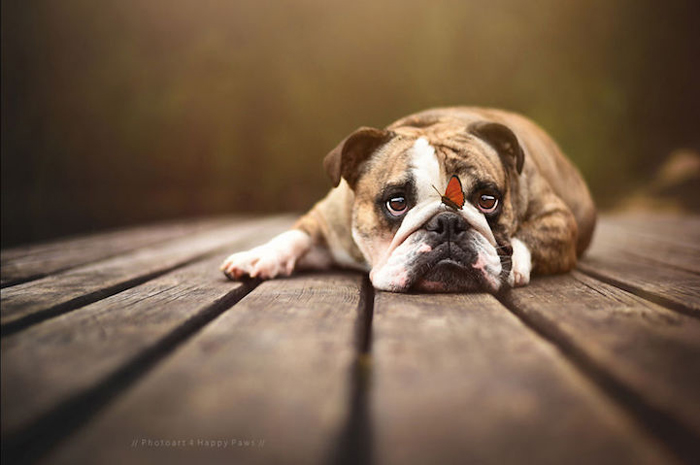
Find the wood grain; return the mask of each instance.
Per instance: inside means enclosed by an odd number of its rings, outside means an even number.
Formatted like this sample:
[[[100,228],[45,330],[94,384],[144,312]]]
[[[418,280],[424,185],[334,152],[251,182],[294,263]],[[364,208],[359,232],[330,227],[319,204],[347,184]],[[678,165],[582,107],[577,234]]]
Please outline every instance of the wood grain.
[[[190,265],[74,311],[49,320],[2,339],[2,409],[2,436],[10,436],[24,431],[61,405],[97,386],[120,370],[126,368],[146,352],[156,349],[161,342],[173,334],[185,330],[187,325],[209,311],[218,302],[235,300],[246,288],[225,278],[218,267],[227,254],[221,254],[211,259]],[[281,228],[270,228],[264,233],[256,233],[254,237],[244,237],[227,245],[230,252],[245,249],[280,232]]]
[[[618,250],[627,256],[634,259],[645,261],[652,265],[683,270],[693,273],[700,274],[700,242],[681,242],[677,239],[651,227],[638,229],[613,219],[606,219],[598,223],[595,235],[595,242]]]
[[[373,350],[374,366],[372,402],[376,435],[376,461],[383,464],[468,463],[489,464],[520,463],[555,464],[614,464],[673,463],[657,446],[636,428],[622,412],[564,360],[557,350],[539,338],[490,295],[403,295],[380,293],[375,297]]]
[[[225,247],[235,239],[263,234],[270,228],[278,230],[291,225],[291,219],[287,217],[277,217],[269,219],[242,223],[236,221],[231,224],[191,235],[187,237],[144,248],[109,259],[79,267],[34,281],[6,288],[2,290],[0,321],[4,331],[9,332],[8,327],[16,326],[21,327],[42,318],[49,317],[85,305],[133,286]]]
[[[680,423],[680,430],[674,432],[671,441],[686,441],[677,445],[688,453],[700,454],[700,442],[694,438],[700,438],[700,320],[667,309],[615,287],[575,272],[569,275],[534,279],[528,287],[513,290],[506,299],[517,311],[581,360],[625,390],[624,395],[637,397],[652,409],[670,417],[673,423]],[[684,428],[693,432],[685,436]]]
[[[48,276],[2,289],[1,402],[2,457],[16,463],[40,457],[42,463],[408,463],[601,463],[628,464],[693,462],[700,454],[700,399],[696,394],[700,373],[700,218],[666,215],[603,216],[589,256],[580,262],[583,273],[533,279],[530,286],[496,297],[488,295],[422,295],[378,293],[374,302],[365,275],[339,271],[296,275],[291,278],[243,285],[224,280],[217,268],[224,254],[262,242],[292,224],[292,217],[214,224],[187,232],[142,228],[3,252],[3,279],[7,263],[34,274],[42,262]]]
[[[640,220],[632,217],[624,220],[611,220],[615,227],[606,227],[606,218],[601,221],[600,231],[595,235],[591,248],[579,263],[578,268],[585,273],[653,301],[691,315],[700,317],[700,275],[695,271],[698,266],[694,262],[698,255],[697,242],[663,240],[674,236],[665,234],[672,226],[681,234],[694,239],[696,235],[694,229],[696,224],[700,223],[695,217],[689,217],[686,221],[676,218],[672,223],[650,219],[644,223],[644,235],[642,239],[637,232]]]
[[[233,221],[242,221],[242,219],[234,219],[214,218],[214,219],[171,222],[130,228],[74,238],[57,240],[52,242],[20,247],[4,250],[0,253],[0,285],[4,287],[40,278],[61,271],[114,256],[143,247],[166,241],[208,229]]]
[[[195,459],[202,463],[326,463],[348,415],[351,371],[356,355],[357,324],[363,310],[361,287],[365,278],[361,274],[334,272],[323,274],[302,275],[263,283],[231,309],[216,319],[174,353],[129,392],[117,400],[89,425],[47,457],[45,463],[189,463]],[[264,441],[263,447],[230,446],[225,449],[200,445],[199,440],[228,441],[232,439]],[[186,440],[184,447],[161,448],[138,445],[131,447],[133,439],[167,439]]]
[[[606,215],[602,217],[603,222],[650,237],[674,243],[683,246],[700,247],[700,215],[694,214],[686,214],[651,212],[646,213],[635,212],[633,213],[623,213],[612,215]]]

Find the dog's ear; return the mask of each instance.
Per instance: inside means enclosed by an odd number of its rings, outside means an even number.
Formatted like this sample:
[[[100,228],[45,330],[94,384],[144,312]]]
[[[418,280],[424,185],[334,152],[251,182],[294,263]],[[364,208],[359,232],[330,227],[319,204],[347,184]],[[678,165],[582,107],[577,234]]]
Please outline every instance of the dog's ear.
[[[331,152],[326,155],[323,164],[334,186],[338,185],[343,177],[353,189],[359,175],[361,166],[378,148],[389,140],[394,134],[390,131],[367,127],[361,127],[352,133],[335,147]]]
[[[477,122],[469,126],[468,131],[482,139],[491,145],[496,150],[506,166],[510,166],[515,168],[518,174],[522,173],[524,161],[524,153],[515,134],[506,126],[502,124],[491,122]]]

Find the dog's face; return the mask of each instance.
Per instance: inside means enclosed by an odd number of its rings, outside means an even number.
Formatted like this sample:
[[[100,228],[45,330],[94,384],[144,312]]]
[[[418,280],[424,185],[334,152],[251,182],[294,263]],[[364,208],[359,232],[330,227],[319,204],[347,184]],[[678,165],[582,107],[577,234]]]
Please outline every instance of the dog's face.
[[[399,127],[389,131],[366,128],[356,131],[327,156],[325,163],[329,174],[338,182],[342,176],[354,191],[352,233],[354,240],[371,266],[370,278],[375,288],[394,291],[416,290],[438,292],[485,290],[495,292],[501,288],[510,271],[512,249],[510,239],[517,225],[513,199],[518,194],[519,178],[523,164],[523,153],[514,134],[507,127],[493,123],[483,123],[468,128],[447,124],[434,124],[429,127]],[[461,210],[442,204],[441,196],[453,174],[461,180],[466,202]]]

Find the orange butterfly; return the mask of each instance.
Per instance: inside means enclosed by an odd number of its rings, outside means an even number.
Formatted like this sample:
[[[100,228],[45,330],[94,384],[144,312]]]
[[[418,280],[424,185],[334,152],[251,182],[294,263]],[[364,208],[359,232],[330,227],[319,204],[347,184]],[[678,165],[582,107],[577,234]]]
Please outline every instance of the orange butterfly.
[[[441,196],[442,203],[457,210],[462,209],[465,203],[465,198],[460,179],[454,174],[449,181],[444,195],[441,195],[439,191],[433,186],[434,188]]]

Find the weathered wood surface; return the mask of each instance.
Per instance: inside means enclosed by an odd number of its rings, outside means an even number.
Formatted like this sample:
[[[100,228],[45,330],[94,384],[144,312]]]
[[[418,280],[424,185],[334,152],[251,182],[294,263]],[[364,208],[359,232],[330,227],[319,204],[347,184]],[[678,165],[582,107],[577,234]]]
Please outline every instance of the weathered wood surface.
[[[379,293],[375,300],[373,354],[375,360],[372,406],[376,416],[377,462],[390,464],[461,463],[497,464],[510,463],[585,464],[660,463],[663,459],[657,444],[642,435],[618,409],[563,359],[552,346],[538,338],[491,295],[402,295]]]
[[[578,272],[566,275],[541,278],[533,281],[532,285],[510,293],[504,300],[513,311],[569,353],[595,376],[613,385],[628,402],[639,404],[648,409],[641,413],[657,418],[651,426],[659,429],[657,434],[670,434],[669,440],[676,441],[679,448],[692,448],[693,437],[700,437],[700,397],[697,392],[700,385],[700,320],[662,307],[618,288],[595,280]],[[694,434],[683,434],[690,429]],[[686,398],[689,402],[678,402]]]
[[[667,234],[661,231],[640,226],[639,227],[623,226],[628,222],[615,220],[602,222],[596,230],[596,251],[604,247],[623,250],[626,255],[648,263],[654,265],[700,274],[700,239],[696,242],[689,241],[685,238]],[[700,229],[700,225],[694,226]]]
[[[645,216],[640,218],[628,217],[601,222],[596,233],[592,246],[579,265],[580,269],[596,277],[649,299],[694,315],[700,318],[700,274],[697,270],[700,262],[700,221],[696,217],[681,220],[666,217],[665,221]]]
[[[340,463],[699,463],[700,454],[700,218],[650,215],[603,217],[591,250],[577,271],[561,276],[534,278],[529,286],[499,295],[404,295],[373,292],[363,274],[348,272],[307,273],[268,282],[231,283],[221,276],[217,265],[227,253],[259,243],[292,224],[292,217],[236,221],[222,219],[191,230],[134,230],[66,241],[66,253],[76,257],[75,244],[84,244],[85,253],[77,262],[61,256],[61,243],[3,251],[3,273],[7,263],[54,263],[43,277],[5,286],[0,292],[2,324],[2,455],[5,463]]]
[[[49,458],[51,463],[102,462],[150,464],[159,459],[171,463],[190,463],[197,456],[206,463],[216,459],[220,463],[326,463],[342,432],[349,409],[350,388],[349,375],[356,355],[358,318],[364,311],[362,297],[363,277],[357,273],[330,273],[271,281],[262,284],[243,299],[231,310],[215,320],[179,349],[143,382],[117,402],[96,421]],[[208,448],[188,442],[199,439],[229,441],[233,439],[253,440],[255,447]],[[142,439],[181,439],[188,445],[165,450],[141,444]]]
[[[12,331],[27,324],[77,307],[103,298],[140,283],[214,252],[226,246],[233,238],[246,236],[257,232],[264,233],[266,228],[280,222],[279,217],[270,220],[236,223],[201,232],[182,238],[143,248],[109,259],[89,264],[33,281],[5,288],[2,292],[2,309],[0,313],[0,324],[5,332]],[[288,226],[288,220],[282,220]]]
[[[225,255],[221,255],[175,271],[120,293],[34,326],[2,339],[2,388],[3,434],[11,436],[39,422],[43,418],[114,376],[131,365],[135,365],[144,354],[159,350],[164,342],[188,332],[190,326],[196,326],[204,319],[230,306],[246,292],[247,286],[226,280],[217,269]],[[231,251],[249,246],[248,242],[231,244]],[[41,388],[48,385],[52,386],[50,390]],[[4,389],[8,385],[16,389]]]
[[[220,218],[177,222],[171,222],[108,232],[85,237],[80,237],[15,248],[0,253],[0,282],[2,287],[13,285],[39,278],[75,267],[107,258],[146,246],[176,238],[215,227],[228,221]]]
[[[640,234],[659,239],[663,238],[667,241],[688,247],[700,248],[700,215],[685,215],[673,213],[655,213],[633,213],[605,216],[600,224],[616,226],[624,229],[627,235]]]

